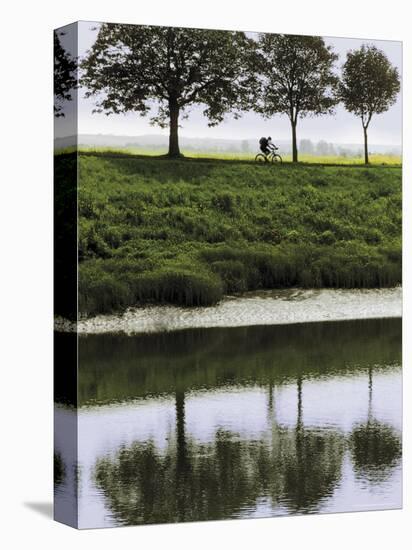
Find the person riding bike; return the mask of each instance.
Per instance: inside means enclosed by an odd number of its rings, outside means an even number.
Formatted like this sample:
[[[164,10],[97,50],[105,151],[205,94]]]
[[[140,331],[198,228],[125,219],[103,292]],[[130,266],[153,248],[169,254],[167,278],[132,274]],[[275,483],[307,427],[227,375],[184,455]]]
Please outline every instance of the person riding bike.
[[[272,139],[270,135],[269,137],[261,137],[259,141],[260,149],[265,156],[269,155],[271,151],[276,151],[277,147],[272,143]]]
[[[279,164],[283,163],[281,155],[277,153],[278,149],[279,148],[272,143],[272,139],[269,135],[269,137],[264,137],[260,138],[259,143],[260,148],[261,152],[257,154],[255,158],[255,162],[262,163]]]

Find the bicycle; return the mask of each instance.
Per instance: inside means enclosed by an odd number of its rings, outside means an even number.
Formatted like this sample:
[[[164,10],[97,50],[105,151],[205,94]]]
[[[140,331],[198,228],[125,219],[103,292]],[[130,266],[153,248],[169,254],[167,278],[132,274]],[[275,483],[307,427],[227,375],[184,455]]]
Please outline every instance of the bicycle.
[[[280,165],[283,161],[281,156],[276,152],[279,149],[275,146],[273,146],[272,150],[267,154],[262,153],[258,153],[255,158],[255,162],[261,163],[263,162],[276,163],[280,163]]]

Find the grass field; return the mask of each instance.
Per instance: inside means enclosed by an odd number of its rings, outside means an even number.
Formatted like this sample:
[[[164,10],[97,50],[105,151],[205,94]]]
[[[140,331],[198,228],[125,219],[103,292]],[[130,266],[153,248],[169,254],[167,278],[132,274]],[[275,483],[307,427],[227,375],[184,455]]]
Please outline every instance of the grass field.
[[[158,157],[166,154],[167,150],[154,150],[131,147],[121,149],[117,149],[102,147],[93,147],[81,146],[79,152],[99,155],[136,156],[143,156]],[[237,152],[220,152],[200,151],[186,150],[182,149],[183,156],[188,159],[197,159],[232,160],[253,162],[258,150],[249,153]],[[300,154],[299,159],[300,163],[319,164],[325,164],[364,165],[364,157],[323,156]],[[372,154],[369,155],[371,165],[378,165],[401,166],[402,162],[401,156],[396,155]],[[287,163],[292,161],[292,156],[279,151],[282,157],[283,161]],[[65,148],[62,153],[69,152]]]
[[[253,289],[300,286],[305,287],[380,287],[396,285],[401,282],[401,168],[396,166],[376,166],[262,165],[242,161],[206,160],[169,160],[135,156],[92,154],[79,155],[79,312],[87,315],[124,309],[128,306],[151,302],[172,303],[188,306],[215,304],[225,294],[234,294]],[[56,157],[57,178],[61,168],[61,185],[56,200],[65,200],[65,187],[71,183],[64,180],[63,167],[65,154]]]

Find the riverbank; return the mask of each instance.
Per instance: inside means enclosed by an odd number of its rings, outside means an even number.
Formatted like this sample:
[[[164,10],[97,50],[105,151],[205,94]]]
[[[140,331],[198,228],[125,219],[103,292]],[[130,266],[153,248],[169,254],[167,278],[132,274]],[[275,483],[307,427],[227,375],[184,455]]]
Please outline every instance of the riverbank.
[[[271,325],[391,317],[402,317],[402,291],[401,287],[387,289],[350,290],[334,289],[294,289],[270,291],[248,292],[239,297],[225,297],[218,305],[209,307],[185,308],[174,306],[151,306],[139,308],[130,308],[121,315],[100,315],[79,321],[77,328],[79,334],[123,333],[128,334],[150,333],[170,331],[193,328],[230,327],[258,325]],[[55,323],[55,330],[66,332],[76,330],[76,325],[59,317]]]
[[[401,198],[402,168],[394,166],[336,166],[302,165],[262,166],[249,162],[212,159],[170,160],[133,156],[117,157],[81,154],[73,159],[74,168],[79,170],[78,209],[79,308],[82,315],[91,316],[125,311],[129,307],[148,304],[183,306],[216,306],[227,295],[235,296],[246,291],[282,288],[376,288],[393,287],[401,283]],[[71,217],[66,212],[73,181],[68,175],[66,154],[56,157],[56,209],[67,222]],[[71,258],[62,242],[59,271],[63,274],[71,270]],[[64,304],[57,304],[57,313],[65,316]],[[69,240],[74,232],[71,225],[67,230]]]

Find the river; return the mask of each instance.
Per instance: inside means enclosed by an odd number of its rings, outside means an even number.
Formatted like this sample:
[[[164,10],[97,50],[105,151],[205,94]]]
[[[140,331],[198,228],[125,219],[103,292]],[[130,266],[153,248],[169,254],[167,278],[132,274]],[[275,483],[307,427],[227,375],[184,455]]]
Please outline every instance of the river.
[[[60,473],[55,483],[56,500],[67,500],[77,482],[80,528],[199,520],[240,518],[400,508],[402,501],[401,433],[402,427],[401,323],[398,309],[392,305],[386,310],[394,313],[387,318],[277,324],[260,323],[256,326],[193,328],[178,331],[142,330],[132,336],[123,333],[84,334],[79,336],[78,477],[74,476],[76,458],[61,433],[56,434],[56,459]],[[75,421],[76,411],[57,403],[55,412],[57,425]],[[278,304],[307,304],[312,298],[296,294],[276,299]],[[262,296],[245,297],[259,304]]]

